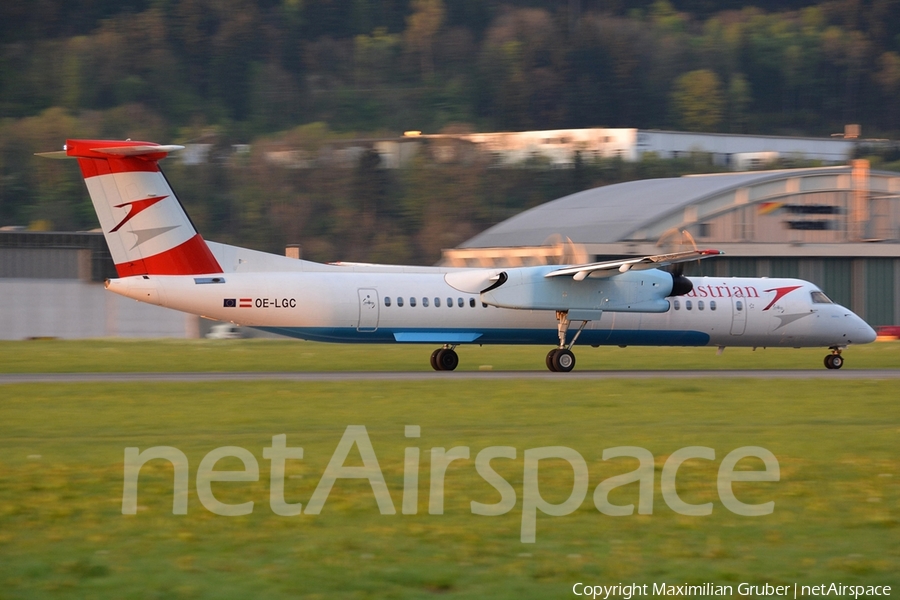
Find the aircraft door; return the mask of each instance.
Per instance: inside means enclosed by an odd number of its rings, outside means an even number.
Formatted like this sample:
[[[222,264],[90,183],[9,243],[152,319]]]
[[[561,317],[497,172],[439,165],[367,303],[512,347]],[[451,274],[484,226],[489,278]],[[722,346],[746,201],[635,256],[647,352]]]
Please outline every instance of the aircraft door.
[[[742,335],[745,331],[746,326],[748,305],[744,298],[732,297],[732,320],[731,335]]]
[[[372,332],[376,330],[378,326],[379,314],[379,306],[377,290],[369,288],[358,288],[359,308],[359,318],[357,330],[361,332]]]

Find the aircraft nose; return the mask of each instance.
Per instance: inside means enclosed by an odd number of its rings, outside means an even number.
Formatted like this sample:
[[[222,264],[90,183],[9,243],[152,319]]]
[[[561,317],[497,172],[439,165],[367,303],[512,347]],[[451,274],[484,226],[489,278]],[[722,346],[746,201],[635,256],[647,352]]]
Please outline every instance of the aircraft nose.
[[[860,324],[856,338],[853,342],[860,344],[875,342],[877,335],[875,330],[861,319],[860,320]]]

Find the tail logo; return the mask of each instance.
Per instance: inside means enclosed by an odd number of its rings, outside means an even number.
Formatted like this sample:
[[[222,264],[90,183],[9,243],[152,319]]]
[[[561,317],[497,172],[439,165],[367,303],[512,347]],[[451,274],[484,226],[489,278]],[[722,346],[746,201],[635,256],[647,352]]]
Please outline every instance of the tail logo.
[[[135,249],[140,245],[149,240],[179,227],[180,226],[172,226],[142,230],[132,230],[132,232],[136,238],[131,250]]]
[[[771,292],[775,292],[775,296],[767,306],[762,311],[766,311],[770,309],[776,302],[789,293],[803,286],[786,286],[784,287],[774,288],[772,289],[764,290],[766,293]]]
[[[140,213],[168,197],[169,196],[157,196],[153,197],[117,205],[115,205],[115,208],[123,208],[128,207],[128,213],[123,220],[110,231],[111,234],[117,231],[124,225]]]

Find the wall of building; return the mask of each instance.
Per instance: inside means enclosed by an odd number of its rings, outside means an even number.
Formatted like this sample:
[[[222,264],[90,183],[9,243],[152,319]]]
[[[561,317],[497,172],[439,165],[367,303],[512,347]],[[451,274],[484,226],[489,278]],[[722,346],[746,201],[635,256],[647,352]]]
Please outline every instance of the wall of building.
[[[106,291],[103,285],[72,279],[27,279],[5,278],[0,280],[0,339],[13,340],[46,337],[73,339],[112,337],[143,338],[154,337],[199,338],[200,328],[198,317],[128,299]]]
[[[644,153],[652,152],[663,158],[675,158],[697,152],[707,153],[713,156],[714,163],[740,170],[758,167],[777,159],[796,159],[820,161],[827,164],[844,163],[852,157],[855,142],[849,139],[837,138],[815,138],[703,133],[666,131],[637,130],[635,156],[639,159]]]
[[[900,258],[882,257],[859,257],[855,258],[835,257],[730,257],[726,256],[691,265],[686,270],[687,274],[726,277],[736,276],[749,277],[776,277],[797,278],[809,281],[819,286],[833,301],[849,308],[861,316],[873,327],[900,324]]]
[[[102,234],[98,232],[49,232],[3,231],[0,235],[0,339],[9,340],[48,337],[70,339],[109,337],[167,337],[190,338],[199,336],[201,326],[197,317],[134,301],[106,291],[102,282],[108,277],[116,277],[115,270]]]
[[[87,249],[55,248],[0,248],[0,278],[76,279],[91,280],[91,250]]]
[[[714,163],[737,171],[758,168],[779,159],[818,161],[827,164],[845,163],[852,157],[855,146],[854,140],[838,138],[804,138],[643,130],[628,128],[595,128],[583,129],[463,134],[458,137],[474,144],[484,153],[490,153],[501,165],[516,165],[535,157],[540,157],[557,166],[572,166],[577,152],[585,160],[617,157],[630,162],[640,161],[645,154],[652,153],[664,159],[684,157],[697,153],[710,154]],[[428,139],[442,136],[422,136]]]

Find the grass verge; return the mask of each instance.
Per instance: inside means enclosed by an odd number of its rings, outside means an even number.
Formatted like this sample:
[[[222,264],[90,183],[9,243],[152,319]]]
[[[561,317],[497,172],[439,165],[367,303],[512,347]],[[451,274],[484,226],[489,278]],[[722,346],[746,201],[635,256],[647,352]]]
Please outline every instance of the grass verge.
[[[133,340],[103,339],[74,341],[48,340],[0,342],[0,372],[179,372],[202,371],[431,371],[428,359],[435,345],[343,345],[287,340]],[[827,349],[773,349],[728,348],[719,356],[715,348],[599,347],[576,347],[577,370],[792,369],[822,369]],[[544,359],[549,347],[531,346],[465,346],[457,348],[460,358],[459,372],[487,368],[498,370],[546,370]],[[845,369],[871,369],[900,368],[900,341],[850,347],[845,353]]]
[[[896,452],[900,421],[895,381],[837,381],[661,380],[606,380],[601,386],[567,381],[472,382],[304,383],[271,382],[194,384],[4,385],[0,410],[0,598],[332,598],[425,598],[541,598],[570,596],[573,583],[791,583],[900,584],[900,461]],[[276,516],[269,507],[269,462],[262,455],[274,435],[286,433],[288,446],[303,446],[304,460],[288,461],[286,501],[307,504],[347,425],[365,425],[398,514],[381,515],[367,481],[337,481],[320,515]],[[536,544],[520,543],[524,450],[563,445],[582,454],[589,468],[589,491],[579,509],[565,517],[538,515]],[[603,449],[626,445],[647,448],[656,459],[653,514],[610,518],[593,507],[592,491],[603,479],[635,469],[636,460],[601,460]],[[734,484],[737,497],[747,503],[776,502],[772,515],[742,518],[722,506],[715,483],[720,460],[731,450],[751,444],[773,451],[781,468],[781,481]],[[260,466],[259,481],[213,483],[216,498],[227,503],[254,501],[253,513],[240,517],[219,517],[201,506],[194,487],[197,466],[208,452],[224,445],[249,449]],[[137,515],[121,514],[124,447],[174,446],[184,452],[190,463],[188,515],[172,515],[172,469],[161,461],[148,463],[141,472]],[[669,454],[688,445],[714,448],[716,460],[688,460],[678,472],[678,492],[687,503],[713,502],[711,516],[686,517],[670,509],[660,493],[660,470]],[[500,495],[474,470],[474,455],[487,446],[513,446],[517,459],[496,459],[492,464],[517,492],[516,506],[504,516],[472,515],[469,502],[495,503]],[[453,462],[446,471],[444,515],[429,514],[431,448],[469,447],[471,459]],[[540,491],[547,502],[563,503],[572,487],[571,467],[553,460],[540,462]],[[417,515],[401,514],[404,449],[421,448]],[[614,490],[609,499],[619,506],[638,503],[637,483]],[[421,438],[404,438],[405,425],[420,425]],[[239,468],[239,460],[226,458],[216,469]],[[355,448],[346,464],[361,464]]]

